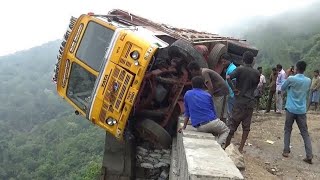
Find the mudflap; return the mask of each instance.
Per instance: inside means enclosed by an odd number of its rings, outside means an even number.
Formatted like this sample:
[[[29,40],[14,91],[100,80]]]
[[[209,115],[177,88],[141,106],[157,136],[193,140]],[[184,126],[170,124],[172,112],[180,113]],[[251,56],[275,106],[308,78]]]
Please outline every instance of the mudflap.
[[[118,141],[118,140],[108,133],[106,133],[105,142],[105,148],[102,166],[100,180],[131,180],[135,179],[135,151],[136,147],[135,140],[134,138],[126,140],[123,142]]]

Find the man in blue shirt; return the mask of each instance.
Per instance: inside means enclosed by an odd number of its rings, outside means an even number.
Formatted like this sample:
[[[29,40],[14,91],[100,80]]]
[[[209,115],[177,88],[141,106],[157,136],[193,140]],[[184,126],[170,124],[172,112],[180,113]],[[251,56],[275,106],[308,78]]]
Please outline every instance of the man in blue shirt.
[[[292,129],[292,126],[295,120],[298,126],[305,145],[306,157],[304,161],[312,165],[312,157],[313,159],[311,140],[308,131],[306,113],[306,102],[311,83],[311,79],[303,75],[307,65],[304,61],[298,61],[296,65],[296,75],[288,77],[281,87],[281,91],[287,91],[287,100],[285,108],[286,110],[286,118],[284,130],[284,145],[283,156],[288,158],[290,151],[290,141]]]
[[[217,142],[221,145],[224,143],[229,133],[229,129],[224,122],[217,118],[217,114],[216,114],[214,105],[212,100],[212,96],[204,90],[205,84],[204,78],[200,76],[192,77],[192,85],[193,89],[186,92],[184,98],[185,112],[185,116],[184,123],[183,127],[177,131],[180,132],[185,129],[190,118],[193,127],[197,128],[197,131],[211,133],[218,136]]]
[[[189,63],[188,67],[187,67],[192,76],[193,77],[197,76],[201,76],[203,77],[205,81],[205,85],[208,91],[211,95],[213,98],[213,102],[215,106],[215,111],[217,115],[217,118],[222,119],[220,120],[224,121],[226,112],[225,114],[224,111],[223,102],[224,96],[225,96],[229,94],[229,90],[227,85],[224,80],[218,73],[213,70],[206,68],[200,68],[200,66],[197,62],[193,61],[194,62]]]

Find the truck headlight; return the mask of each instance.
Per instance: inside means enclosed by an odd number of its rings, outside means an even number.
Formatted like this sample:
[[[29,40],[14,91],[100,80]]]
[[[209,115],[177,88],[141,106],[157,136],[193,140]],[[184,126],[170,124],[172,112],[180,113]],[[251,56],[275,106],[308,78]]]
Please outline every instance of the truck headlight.
[[[130,55],[132,59],[137,60],[138,60],[140,56],[139,52],[135,50],[136,51],[131,52]]]
[[[118,123],[117,122],[116,120],[112,118],[108,118],[106,121],[106,123],[110,126],[112,126]]]

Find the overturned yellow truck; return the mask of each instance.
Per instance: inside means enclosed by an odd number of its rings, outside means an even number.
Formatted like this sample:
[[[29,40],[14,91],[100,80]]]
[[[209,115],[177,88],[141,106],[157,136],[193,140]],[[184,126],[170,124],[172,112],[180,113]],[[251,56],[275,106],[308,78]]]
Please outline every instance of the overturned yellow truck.
[[[196,61],[203,67],[208,67],[221,73],[222,69],[218,61],[221,55],[226,52],[230,53],[234,60],[241,61],[242,54],[248,50],[257,55],[258,50],[239,39],[224,37],[214,34],[187,29],[181,29],[157,23],[122,10],[113,10],[104,15],[90,13],[84,14],[77,18],[72,17],[68,28],[60,47],[53,79],[56,84],[58,94],[74,107],[76,114],[80,114],[93,123],[104,129],[120,141],[129,138],[137,136],[164,147],[171,146],[171,137],[175,134],[178,117],[183,111],[183,95],[190,87],[190,76],[186,68],[187,64],[192,61]]]

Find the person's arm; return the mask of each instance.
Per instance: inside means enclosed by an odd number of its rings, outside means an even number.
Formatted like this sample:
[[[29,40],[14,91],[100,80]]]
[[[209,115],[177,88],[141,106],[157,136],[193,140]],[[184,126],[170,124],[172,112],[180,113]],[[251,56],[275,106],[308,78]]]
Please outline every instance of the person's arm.
[[[290,78],[288,78],[288,79],[284,81],[284,82],[281,86],[281,91],[286,91],[290,85]]]
[[[186,129],[187,123],[188,125],[189,117],[185,116],[184,123],[183,127],[179,128],[178,131],[180,134],[182,131],[182,130]]]
[[[285,71],[282,75],[282,80],[281,78],[282,82],[281,80],[282,84],[289,76],[288,74],[288,77],[286,72]]]
[[[282,76],[280,72],[279,72],[277,76],[276,83],[277,87],[279,85],[281,85],[281,78]]]
[[[291,74],[291,68],[290,68],[288,69],[287,70],[285,75],[285,79],[287,79]]]
[[[262,85],[261,89],[262,87],[262,92],[263,94],[266,84],[266,80],[265,76],[263,76]]]
[[[313,92],[311,89],[312,82],[310,78],[310,82],[309,80],[310,84],[309,82],[309,88],[307,92],[307,94],[309,94]]]
[[[236,78],[238,75],[238,68],[234,70],[231,74],[226,76],[226,81],[227,79],[228,84],[234,93],[234,94],[238,95],[239,94],[239,90],[236,89],[232,81],[232,79]]]
[[[204,71],[203,76],[205,80],[205,84],[208,89],[209,93],[212,95],[215,93],[213,87],[213,86],[209,73],[205,72]]]
[[[183,127],[179,128],[178,131],[179,133],[186,128],[187,125],[189,120],[190,114],[188,105],[187,94],[185,94],[184,99],[185,113],[184,112],[185,116],[184,123]]]

